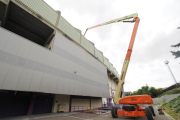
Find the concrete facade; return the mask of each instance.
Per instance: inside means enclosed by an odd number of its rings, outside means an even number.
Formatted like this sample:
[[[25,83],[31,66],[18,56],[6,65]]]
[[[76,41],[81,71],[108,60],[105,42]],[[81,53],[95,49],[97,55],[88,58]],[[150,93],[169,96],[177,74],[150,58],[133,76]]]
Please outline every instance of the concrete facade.
[[[8,104],[8,101],[11,101],[12,106],[17,106],[21,104],[22,108],[19,107],[19,111],[14,108],[8,108],[1,113],[0,110],[0,117],[2,117],[29,114],[36,114],[52,112],[57,112],[59,103],[60,104],[66,105],[65,112],[71,111],[73,106],[78,107],[78,106],[91,107],[89,106],[98,107],[102,107],[102,98],[111,98],[111,89],[115,89],[115,87],[118,82],[119,75],[113,66],[106,57],[103,56],[103,53],[95,48],[94,44],[81,35],[81,31],[75,28],[67,21],[62,17],[60,11],[55,11],[42,0],[28,2],[23,0],[0,0],[0,37],[1,35],[0,44],[0,94],[5,99],[0,99],[0,104]],[[17,102],[20,98],[24,98],[21,103]],[[42,10],[38,9],[39,6]],[[9,109],[13,109],[10,112]]]
[[[70,95],[55,95],[53,103],[52,112],[55,113],[58,111],[58,105],[61,104],[66,106],[66,108],[64,112],[69,112],[69,107]]]

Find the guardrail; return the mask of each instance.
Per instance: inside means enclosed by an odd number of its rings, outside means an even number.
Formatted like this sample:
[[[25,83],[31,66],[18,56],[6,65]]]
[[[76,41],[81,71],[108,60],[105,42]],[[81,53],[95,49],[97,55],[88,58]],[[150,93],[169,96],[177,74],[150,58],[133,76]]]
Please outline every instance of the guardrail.
[[[71,112],[77,112],[86,113],[99,114],[105,113],[109,110],[107,109],[103,109],[103,107],[95,107],[81,106],[71,106]]]

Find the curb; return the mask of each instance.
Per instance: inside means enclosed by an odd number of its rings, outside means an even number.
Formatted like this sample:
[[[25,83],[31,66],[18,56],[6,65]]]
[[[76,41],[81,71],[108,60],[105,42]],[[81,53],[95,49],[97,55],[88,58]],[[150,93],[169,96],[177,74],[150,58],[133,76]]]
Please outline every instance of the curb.
[[[167,117],[171,120],[175,120],[175,119],[165,112],[163,111]]]
[[[167,117],[171,120],[176,120],[168,114],[164,111],[163,111]],[[157,106],[156,109],[158,109]]]

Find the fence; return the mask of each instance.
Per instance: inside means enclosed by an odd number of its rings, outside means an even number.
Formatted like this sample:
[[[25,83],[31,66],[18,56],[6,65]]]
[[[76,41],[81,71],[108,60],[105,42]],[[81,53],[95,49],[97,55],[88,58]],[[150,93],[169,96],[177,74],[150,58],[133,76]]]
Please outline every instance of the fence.
[[[178,84],[175,84],[163,90],[163,93],[170,90],[177,88],[175,87],[180,87],[180,83],[176,83]]]
[[[103,107],[94,107],[80,106],[71,106],[71,112],[77,112],[88,113],[97,114],[101,114],[106,112],[110,109],[103,109]]]

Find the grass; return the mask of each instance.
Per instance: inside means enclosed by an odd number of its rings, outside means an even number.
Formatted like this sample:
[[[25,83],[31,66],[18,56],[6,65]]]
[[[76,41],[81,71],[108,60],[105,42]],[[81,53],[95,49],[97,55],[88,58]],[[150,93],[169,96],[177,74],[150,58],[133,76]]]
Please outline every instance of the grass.
[[[154,104],[155,105],[162,105],[166,103],[164,102],[160,102],[162,103]]]
[[[163,110],[174,118],[174,119],[179,120],[180,120],[180,96],[172,100],[168,103],[164,103],[164,102],[158,104],[163,106],[160,107],[163,108],[164,106],[165,110]]]
[[[166,95],[176,94],[180,93],[180,88],[176,88],[165,92],[159,96],[157,97],[160,97]]]

